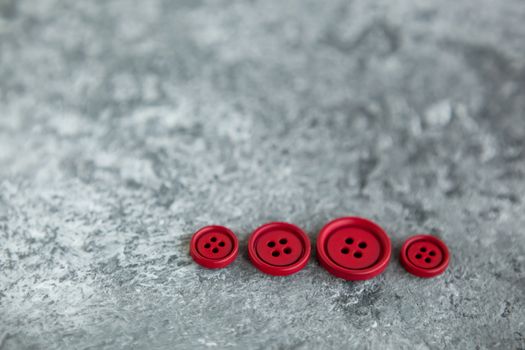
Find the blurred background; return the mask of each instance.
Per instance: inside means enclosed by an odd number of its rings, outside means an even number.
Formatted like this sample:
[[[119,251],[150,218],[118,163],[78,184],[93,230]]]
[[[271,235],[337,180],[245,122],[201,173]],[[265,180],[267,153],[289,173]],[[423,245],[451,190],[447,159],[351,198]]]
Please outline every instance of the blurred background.
[[[264,349],[365,348],[401,348],[525,349],[525,180],[525,4],[522,0],[356,1],[108,1],[0,0],[0,349],[237,348]],[[348,282],[329,275],[313,257],[305,270],[283,279],[262,274],[246,259],[246,242],[251,232],[266,221],[291,221],[306,230],[313,244],[320,228],[332,218],[353,214],[376,220],[390,235],[394,249],[391,264],[383,274],[366,282]],[[416,233],[432,233],[447,242],[452,254],[450,268],[438,278],[423,280],[408,274],[396,259],[403,240]],[[188,255],[189,238],[199,227],[211,224],[227,225],[240,237],[240,257],[226,269],[211,272],[196,265]]]

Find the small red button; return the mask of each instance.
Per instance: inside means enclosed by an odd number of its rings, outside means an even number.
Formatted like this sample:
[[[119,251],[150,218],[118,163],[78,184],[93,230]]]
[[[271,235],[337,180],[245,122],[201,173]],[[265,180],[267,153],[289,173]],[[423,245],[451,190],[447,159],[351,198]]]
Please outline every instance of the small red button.
[[[290,275],[297,272],[306,266],[311,252],[310,242],[308,236],[298,227],[289,223],[275,222],[266,224],[256,229],[252,234],[249,240],[248,247],[248,251],[249,257],[253,265],[263,272],[271,275],[280,276]]]
[[[190,253],[195,262],[204,267],[209,268],[223,268],[232,263],[238,255],[238,242],[237,238],[233,232],[227,228],[222,226],[207,226],[202,228],[193,235],[190,244]]]
[[[401,263],[408,272],[419,277],[430,278],[438,275],[444,272],[448,266],[450,258],[449,252],[447,246],[442,241],[435,237],[430,235],[416,235],[406,240],[402,247],[400,255]]]
[[[369,220],[357,217],[343,217],[330,222],[323,227],[317,239],[317,254],[319,262],[327,271],[336,276],[348,280],[364,280],[372,278],[384,271],[388,264],[391,256],[391,245],[389,237],[381,227]]]

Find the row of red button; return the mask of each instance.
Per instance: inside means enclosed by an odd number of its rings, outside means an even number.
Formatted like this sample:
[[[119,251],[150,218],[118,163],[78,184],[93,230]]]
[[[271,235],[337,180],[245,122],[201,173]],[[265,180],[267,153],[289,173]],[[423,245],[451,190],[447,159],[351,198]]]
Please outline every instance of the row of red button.
[[[343,217],[327,223],[321,230],[317,239],[317,256],[320,263],[327,271],[336,276],[348,280],[364,280],[372,278],[383,272],[389,263],[392,249],[389,237],[381,227],[372,221],[357,217]],[[310,257],[311,247],[309,237],[298,227],[290,223],[275,222],[264,225],[256,229],[249,238],[248,247],[249,257],[254,266],[263,272],[271,275],[282,276],[293,274],[305,267]],[[434,277],[444,272],[449,264],[449,252],[447,246],[439,239],[430,235],[415,235],[406,240],[401,249],[400,260],[403,267],[409,272],[420,277]],[[239,247],[237,236],[229,229],[222,226],[206,226],[193,235],[190,245],[190,254],[197,263],[207,268],[222,268],[232,263],[238,255]]]

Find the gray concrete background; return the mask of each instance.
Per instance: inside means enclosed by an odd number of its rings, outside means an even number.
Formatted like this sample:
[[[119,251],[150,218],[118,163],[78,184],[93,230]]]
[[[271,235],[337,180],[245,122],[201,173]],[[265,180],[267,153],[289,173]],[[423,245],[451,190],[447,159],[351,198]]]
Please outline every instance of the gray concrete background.
[[[117,349],[122,348],[355,349],[525,348],[525,23],[525,4],[522,0],[370,1],[34,1],[0,0],[0,349]],[[332,218],[355,214],[376,220],[390,235],[395,249],[390,266],[379,278],[355,284],[332,277],[312,258],[308,266],[296,275],[280,279],[261,274],[248,262],[245,245],[254,228],[273,219],[292,222],[307,230],[313,244],[320,228]],[[187,253],[191,233],[207,224],[225,224],[237,233],[242,245],[240,257],[227,269],[212,272],[195,265]],[[432,233],[442,238],[453,252],[450,268],[439,278],[423,280],[407,274],[396,259],[401,243],[415,233]]]

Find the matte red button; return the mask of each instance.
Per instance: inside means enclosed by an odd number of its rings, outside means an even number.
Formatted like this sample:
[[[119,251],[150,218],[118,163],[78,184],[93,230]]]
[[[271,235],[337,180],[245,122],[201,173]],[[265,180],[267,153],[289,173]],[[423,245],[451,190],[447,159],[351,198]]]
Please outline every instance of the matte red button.
[[[391,245],[390,240],[386,233],[381,227],[369,220],[357,217],[343,217],[332,221],[325,225],[320,232],[317,241],[317,254],[319,262],[327,271],[336,276],[348,280],[364,280],[372,278],[384,271],[388,264],[391,256]]]
[[[447,246],[442,241],[435,237],[430,235],[417,235],[412,237],[411,237],[403,244],[400,255],[401,263],[408,272],[419,277],[430,278],[438,275],[444,272],[448,266],[450,258],[449,252]]]
[[[238,255],[238,242],[237,238],[233,232],[227,228],[222,226],[207,226],[202,228],[193,235],[190,244],[190,253],[195,262],[204,267],[209,268],[223,268],[232,263]]]
[[[282,276],[289,275],[297,272],[306,266],[311,253],[310,241],[307,235],[298,227],[289,223],[275,222],[266,224],[256,229],[252,234],[249,240],[248,247],[248,251],[249,257],[253,265],[263,272],[271,275]]]

